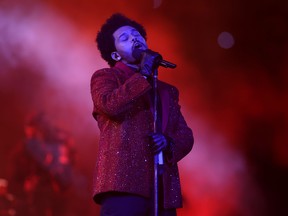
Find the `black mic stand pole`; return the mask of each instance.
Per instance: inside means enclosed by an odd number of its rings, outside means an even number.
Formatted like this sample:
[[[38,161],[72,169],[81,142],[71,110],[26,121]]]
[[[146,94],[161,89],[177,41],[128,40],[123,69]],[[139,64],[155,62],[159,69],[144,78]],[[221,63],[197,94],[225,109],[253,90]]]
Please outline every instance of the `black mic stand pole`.
[[[164,163],[163,158],[163,153],[161,150],[161,152],[155,155],[154,158],[154,216],[158,216],[158,212],[159,210],[158,206],[159,204],[158,199],[159,195],[158,178],[159,174],[161,171],[161,165],[162,167]],[[154,107],[154,111],[153,115],[154,119],[153,125],[154,133],[155,133],[159,132],[157,131],[158,109],[157,111],[158,105],[158,96],[157,87],[158,75],[158,71],[157,66],[153,74],[153,85]]]

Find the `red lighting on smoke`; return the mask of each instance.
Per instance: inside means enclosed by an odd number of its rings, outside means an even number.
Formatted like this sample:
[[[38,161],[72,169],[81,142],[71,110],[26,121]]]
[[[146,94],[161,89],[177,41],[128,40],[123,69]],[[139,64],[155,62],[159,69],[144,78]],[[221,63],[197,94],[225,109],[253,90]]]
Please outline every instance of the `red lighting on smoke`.
[[[18,142],[23,138],[25,119],[30,112],[44,111],[54,123],[73,136],[78,162],[77,167],[83,178],[76,179],[83,188],[84,194],[73,190],[74,199],[76,193],[92,215],[98,215],[98,207],[92,203],[90,189],[98,138],[98,128],[92,117],[92,102],[90,96],[90,78],[94,70],[108,66],[101,58],[94,42],[95,36],[100,25],[110,14],[119,10],[136,19],[140,20],[148,31],[148,44],[163,55],[167,59],[177,64],[175,71],[159,71],[160,78],[177,86],[180,91],[180,100],[183,113],[195,136],[195,146],[189,156],[179,163],[185,208],[178,210],[179,216],[231,216],[238,215],[249,216],[268,215],[275,210],[275,216],[287,210],[282,204],[287,191],[287,177],[288,157],[286,132],[288,119],[287,106],[287,59],[288,54],[287,35],[274,42],[272,33],[260,26],[254,29],[255,36],[245,35],[246,25],[238,23],[243,32],[234,27],[235,31],[219,33],[224,24],[229,25],[228,21],[223,24],[223,20],[240,19],[220,6],[215,7],[213,1],[196,1],[181,5],[177,2],[156,0],[152,1],[140,1],[136,6],[135,1],[105,1],[101,2],[72,0],[69,5],[54,0],[36,1],[5,1],[0,4],[0,73],[1,125],[0,178],[9,178],[9,164],[14,162],[9,156]],[[227,57],[223,55],[223,50],[215,46],[215,37],[218,33],[217,44],[224,49],[233,48]],[[216,8],[213,12],[205,8]],[[265,34],[269,38],[263,43]],[[280,189],[280,196],[274,191]],[[206,12],[211,12],[211,19]],[[212,46],[206,41],[213,41]],[[286,32],[278,30],[282,35]]]

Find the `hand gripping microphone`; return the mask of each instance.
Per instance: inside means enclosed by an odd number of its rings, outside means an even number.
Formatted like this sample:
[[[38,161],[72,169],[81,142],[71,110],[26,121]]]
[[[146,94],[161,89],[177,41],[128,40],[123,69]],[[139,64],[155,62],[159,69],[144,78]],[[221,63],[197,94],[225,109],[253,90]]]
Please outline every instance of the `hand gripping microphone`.
[[[149,52],[153,52],[159,55],[159,56],[160,57],[156,58],[156,62],[155,63],[159,66],[161,66],[167,68],[173,68],[173,70],[176,66],[176,64],[174,64],[165,60],[163,60],[162,56],[159,54],[151,50],[149,50]],[[137,49],[139,48],[134,48],[132,52],[132,56],[137,60],[141,60],[143,53],[147,51],[148,50]]]

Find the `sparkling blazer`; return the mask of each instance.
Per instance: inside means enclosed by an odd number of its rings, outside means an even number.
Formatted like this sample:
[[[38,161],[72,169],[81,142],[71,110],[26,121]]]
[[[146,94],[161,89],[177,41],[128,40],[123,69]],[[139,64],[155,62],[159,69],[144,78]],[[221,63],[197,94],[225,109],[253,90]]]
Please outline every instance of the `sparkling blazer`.
[[[123,63],[119,62],[114,67],[102,69],[97,71],[92,75],[91,82],[91,93],[94,106],[93,111],[93,115],[97,122],[100,131],[99,146],[97,154],[93,188],[93,197],[96,203],[100,203],[102,195],[106,192],[124,192],[141,195],[145,197],[149,197],[153,195],[153,179],[154,173],[153,156],[149,142],[148,136],[153,130],[153,116],[150,96],[152,88],[148,81],[140,74],[135,72]],[[162,108],[162,130],[163,134],[169,137],[173,142],[172,154],[168,156],[164,155],[165,161],[163,177],[164,205],[165,208],[177,208],[182,206],[182,201],[180,183],[177,162],[191,151],[194,141],[192,131],[187,125],[181,113],[178,101],[178,90],[173,86],[158,80],[158,89],[161,100]]]

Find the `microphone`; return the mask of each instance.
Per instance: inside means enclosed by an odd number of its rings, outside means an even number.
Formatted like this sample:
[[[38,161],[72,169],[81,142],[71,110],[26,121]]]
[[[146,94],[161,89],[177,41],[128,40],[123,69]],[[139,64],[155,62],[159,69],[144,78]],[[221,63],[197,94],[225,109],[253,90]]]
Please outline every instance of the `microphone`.
[[[176,64],[174,64],[165,60],[163,60],[162,56],[160,54],[153,51],[151,50],[144,50],[136,48],[134,48],[132,52],[132,56],[137,60],[140,60],[142,57],[143,53],[147,51],[152,52],[154,52],[154,53],[159,55],[158,56],[156,59],[156,65],[157,63],[159,67],[160,66],[167,68],[173,68],[173,70],[176,66]]]

